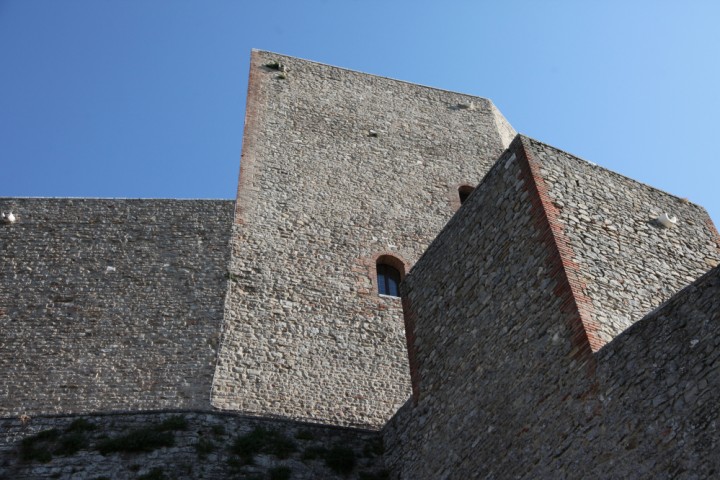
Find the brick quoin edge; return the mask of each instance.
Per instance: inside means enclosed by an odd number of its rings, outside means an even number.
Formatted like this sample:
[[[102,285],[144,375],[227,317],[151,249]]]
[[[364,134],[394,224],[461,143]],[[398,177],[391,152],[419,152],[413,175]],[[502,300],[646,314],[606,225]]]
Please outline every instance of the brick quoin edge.
[[[572,334],[573,350],[572,357],[581,362],[588,362],[589,370],[593,371],[595,361],[592,354],[602,346],[600,339],[595,334],[597,328],[592,319],[592,305],[590,300],[583,292],[585,286],[580,279],[580,272],[569,241],[564,233],[562,225],[558,219],[557,208],[552,204],[545,181],[540,172],[540,164],[530,153],[529,147],[522,136],[518,136],[511,147],[518,157],[522,178],[525,182],[531,204],[536,226],[543,242],[550,253],[548,257],[552,263],[549,267],[551,276],[558,282],[554,293],[563,300],[561,309],[573,318],[569,324]]]

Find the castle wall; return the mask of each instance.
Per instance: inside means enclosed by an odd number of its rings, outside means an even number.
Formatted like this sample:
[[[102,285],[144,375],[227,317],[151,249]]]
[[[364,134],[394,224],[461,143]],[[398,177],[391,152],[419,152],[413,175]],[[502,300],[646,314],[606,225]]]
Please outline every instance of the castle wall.
[[[382,456],[382,440],[378,432],[277,420],[245,417],[228,413],[184,412],[143,412],[103,415],[34,417],[24,425],[16,418],[0,418],[0,479],[93,479],[134,480],[139,478],[204,479],[252,478],[259,479],[293,478],[298,480],[333,479],[387,479]]]
[[[209,394],[222,320],[233,206],[231,201],[175,200],[19,199],[1,198],[0,211],[13,211],[19,220],[13,225],[0,225],[0,333],[0,416],[171,408],[209,408]]]
[[[581,292],[591,300],[593,321],[597,328],[593,334],[597,341],[592,345],[596,350],[708,270],[720,264],[720,240],[709,216],[702,207],[587,162],[562,151],[525,137],[527,151],[541,166],[544,181],[558,219],[568,239],[570,251],[580,273]],[[675,228],[662,228],[654,220],[664,212],[679,219]]]
[[[426,252],[405,281],[403,291],[414,396],[390,421],[384,431],[389,466],[399,478],[710,478],[718,472],[717,448],[720,442],[717,420],[720,409],[713,397],[720,384],[720,299],[720,266],[714,269],[593,353],[593,332],[587,330],[597,312],[581,281],[587,264],[573,256],[572,224],[559,218],[563,208],[550,182],[567,174],[551,158],[538,161],[534,141],[519,136]],[[679,227],[671,235],[660,229],[658,241],[680,242],[711,258],[716,244],[694,238],[696,230]],[[705,225],[700,208],[699,219],[680,209],[684,219]],[[645,238],[633,255],[645,253],[650,241]],[[645,270],[650,286],[657,280],[655,270]],[[610,181],[596,170],[597,181]],[[654,193],[641,190],[637,200]],[[566,200],[581,194],[568,192]]]
[[[567,450],[557,461],[558,468],[575,472],[578,478],[714,478],[720,470],[720,458],[717,454],[720,443],[720,403],[716,400],[720,382],[720,268],[715,268],[672,298],[660,308],[633,325],[597,353],[598,364],[595,411],[581,431],[575,432],[575,440],[582,448]]]
[[[507,151],[424,254],[405,281],[403,291],[415,396],[384,428],[389,465],[402,479],[439,478],[514,478],[525,475],[533,466],[553,458],[555,444],[541,441],[544,429],[551,429],[554,435],[569,434],[580,422],[574,414],[556,418],[556,405],[546,399],[581,396],[588,385],[571,383],[567,379],[584,378],[594,363],[567,278],[559,261],[559,253],[519,142],[513,152]],[[545,423],[546,416],[555,423]]]
[[[409,269],[459,206],[457,187],[477,184],[504,148],[503,140],[512,131],[489,101],[268,53],[253,52],[238,200],[232,243],[231,277],[220,356],[213,387],[213,405],[223,409],[348,425],[381,426],[410,395],[401,300],[377,295],[375,260],[384,253],[395,257]]]

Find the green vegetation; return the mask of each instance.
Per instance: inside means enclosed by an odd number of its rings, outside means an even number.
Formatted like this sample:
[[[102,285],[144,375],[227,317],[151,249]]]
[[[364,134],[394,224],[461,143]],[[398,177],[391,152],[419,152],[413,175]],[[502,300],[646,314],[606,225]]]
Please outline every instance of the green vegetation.
[[[356,462],[355,452],[350,448],[343,446],[335,446],[326,452],[324,457],[326,465],[332,470],[341,474],[348,474],[354,469]]]
[[[313,440],[316,438],[315,437],[314,433],[308,430],[299,430],[294,437],[300,440]]]
[[[159,425],[156,428],[157,431],[182,431],[187,430],[188,424],[186,418],[181,415],[176,415],[166,419]]]
[[[159,448],[173,446],[175,441],[173,431],[186,430],[188,425],[187,420],[182,416],[179,415],[170,417],[158,425],[130,430],[126,434],[104,440],[98,443],[96,448],[101,454],[105,455],[116,452],[150,452]]]
[[[284,459],[297,450],[296,444],[282,433],[274,430],[267,430],[261,427],[256,427],[252,432],[238,437],[229,450],[240,458],[245,464],[252,464],[254,460],[254,455],[261,453],[273,455],[279,458]]]
[[[58,439],[58,444],[53,451],[53,454],[66,456],[74,454],[80,450],[88,447],[89,443],[84,431],[72,431],[65,434]]]
[[[42,463],[46,463],[50,461],[52,457],[52,447],[55,441],[60,435],[60,431],[54,427],[53,429],[45,430],[22,440],[20,448],[20,458],[24,461],[37,461]]]
[[[138,477],[137,476],[137,480],[167,480],[168,477],[164,474],[163,469],[159,467],[153,469],[147,473]]]
[[[83,448],[87,448],[89,443],[87,438],[85,432],[96,428],[96,426],[84,419],[77,419],[62,432],[56,428],[42,431],[35,435],[26,438],[22,440],[20,448],[20,458],[24,461],[35,461],[43,463],[47,463],[51,460],[53,455],[65,456],[74,454]]]
[[[234,282],[238,282],[240,278],[239,276],[233,273],[228,271],[225,275],[225,278]]]
[[[174,433],[167,431],[157,431],[157,427],[149,427],[132,430],[123,435],[105,440],[97,444],[96,448],[101,454],[105,455],[116,452],[150,452],[159,448],[174,446]]]
[[[270,480],[289,480],[292,472],[290,468],[286,466],[279,466],[269,470]]]
[[[195,448],[199,458],[203,458],[216,449],[215,443],[208,439],[200,438],[196,444],[195,443]]]
[[[97,426],[93,423],[83,418],[78,418],[71,423],[65,430],[67,432],[84,432],[96,430]]]

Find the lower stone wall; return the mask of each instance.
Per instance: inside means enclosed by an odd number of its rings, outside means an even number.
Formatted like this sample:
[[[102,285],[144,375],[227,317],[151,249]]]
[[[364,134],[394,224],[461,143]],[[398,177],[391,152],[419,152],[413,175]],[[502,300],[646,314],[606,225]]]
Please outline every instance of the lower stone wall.
[[[562,368],[562,363],[530,363],[534,358],[550,359],[552,341],[528,338],[526,351],[507,349],[501,338],[507,335],[499,330],[495,337],[487,333],[474,349],[438,349],[433,353],[437,360],[466,366],[454,379],[449,369],[446,379],[432,384],[434,392],[428,397],[421,386],[419,402],[408,401],[384,429],[386,460],[396,478],[408,479],[467,478],[592,478],[693,479],[716,478],[720,472],[720,402],[716,401],[720,382],[720,266],[684,289],[655,311],[640,320],[594,354],[593,368],[584,371]],[[466,310],[453,314],[455,307],[449,304],[441,321],[461,332],[472,322],[476,329],[484,324]],[[514,383],[531,387],[525,390],[492,388],[490,381],[498,370]],[[526,332],[542,332],[547,312],[524,322]],[[427,311],[428,304],[414,299],[416,311]],[[446,277],[437,279],[437,283],[452,288]],[[534,382],[527,382],[527,372],[532,369]],[[491,355],[482,355],[482,349],[492,347]]]
[[[1,418],[0,426],[0,479],[147,479],[222,479],[231,478],[280,480],[285,479],[383,479],[389,476],[384,469],[382,439],[377,432],[272,419],[255,418],[215,412],[157,412],[77,416],[50,416],[27,418]]]
[[[576,432],[576,441],[583,444],[583,449],[568,450],[559,460],[564,466],[579,465],[586,478],[716,478],[720,473],[720,405],[717,398],[720,387],[720,268],[715,268],[679,293],[656,311],[646,316],[598,352],[597,390],[594,413],[582,432]]]

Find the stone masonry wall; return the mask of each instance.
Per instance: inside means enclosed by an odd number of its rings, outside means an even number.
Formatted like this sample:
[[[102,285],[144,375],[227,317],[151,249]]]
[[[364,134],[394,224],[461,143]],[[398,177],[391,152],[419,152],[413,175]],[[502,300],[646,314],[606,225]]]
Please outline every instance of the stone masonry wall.
[[[587,162],[545,144],[526,138],[525,143],[530,153],[541,166],[541,173],[548,188],[548,192],[569,240],[571,252],[581,274],[584,289],[582,293],[591,299],[593,321],[598,326],[596,350],[708,270],[720,264],[720,245],[710,218],[702,207]],[[654,220],[663,213],[678,217],[678,222],[675,228],[663,228]]]
[[[18,218],[17,223],[0,225],[0,367],[0,415],[63,413],[175,408],[208,408],[210,388],[222,320],[233,206],[233,201],[194,200],[0,199],[0,211],[13,211]]]
[[[219,479],[237,478],[261,480],[291,479],[295,480],[346,479],[380,480],[387,477],[382,458],[382,440],[377,432],[247,417],[227,413],[191,412],[190,411],[76,416],[53,416],[33,417],[25,425],[16,418],[0,418],[0,478],[16,480],[29,479],[115,480],[146,479]]]
[[[528,138],[519,137],[426,252],[405,281],[403,291],[414,395],[384,429],[388,465],[396,477],[405,479],[476,478],[713,478],[720,469],[716,453],[720,440],[717,421],[720,411],[714,396],[720,386],[720,266],[714,269],[593,353],[591,347],[592,333],[585,330],[588,313],[598,314],[577,282],[587,264],[572,258],[571,226],[557,221],[558,211],[550,206],[552,176],[562,176],[549,159],[538,163]],[[649,284],[656,281],[652,265],[646,273]],[[673,241],[693,245],[694,238],[681,237]],[[579,198],[578,192],[567,192],[567,198]]]
[[[409,396],[408,369],[400,299],[377,295],[375,264],[379,255],[391,255],[409,269],[456,210],[459,185],[476,185],[503,150],[511,129],[488,100],[457,94],[268,53],[253,51],[237,208],[232,243],[231,278],[220,355],[213,388],[214,407],[345,425],[381,426]]]
[[[716,268],[672,298],[658,309],[626,330],[597,353],[598,364],[593,413],[573,440],[580,448],[566,450],[556,461],[556,471],[571,472],[573,478],[715,478],[720,470],[720,457],[716,454],[720,446],[720,403],[716,400],[720,384],[720,268]]]
[[[389,466],[400,479],[474,478],[517,478],[554,457],[556,446],[543,440],[542,429],[550,428],[559,435],[571,433],[581,421],[574,414],[558,418],[553,412],[557,405],[546,402],[547,398],[580,397],[588,385],[568,383],[568,378],[586,377],[594,364],[565,273],[558,262],[559,254],[518,141],[515,150],[506,152],[428,249],[404,282],[403,293],[415,397],[390,422],[384,430]]]

